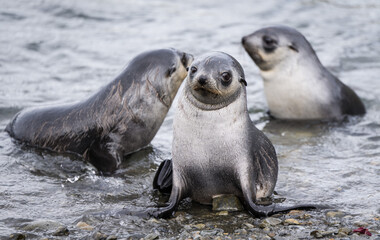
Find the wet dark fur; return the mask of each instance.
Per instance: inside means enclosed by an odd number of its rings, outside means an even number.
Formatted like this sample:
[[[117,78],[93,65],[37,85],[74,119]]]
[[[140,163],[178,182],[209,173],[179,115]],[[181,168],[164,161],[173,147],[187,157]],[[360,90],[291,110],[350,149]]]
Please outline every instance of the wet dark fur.
[[[155,98],[168,106],[163,110],[165,115],[172,102],[165,103],[163,99],[167,93],[158,86],[151,85],[154,79],[167,74],[168,68],[172,66],[177,53],[174,49],[162,49],[148,52],[141,54],[132,60],[125,70],[114,80],[88,99],[76,104],[28,109],[17,114],[5,129],[14,138],[28,145],[51,150],[57,152],[69,152],[81,155],[103,172],[111,172],[115,170],[125,154],[135,151],[147,145],[152,139],[164,119],[157,118],[151,129],[146,129],[144,116],[139,112],[149,108],[150,98]],[[141,94],[143,83],[152,96],[145,96]],[[121,146],[115,144],[115,137],[120,139]],[[149,81],[149,86],[145,83]],[[158,79],[162,81],[167,79]]]

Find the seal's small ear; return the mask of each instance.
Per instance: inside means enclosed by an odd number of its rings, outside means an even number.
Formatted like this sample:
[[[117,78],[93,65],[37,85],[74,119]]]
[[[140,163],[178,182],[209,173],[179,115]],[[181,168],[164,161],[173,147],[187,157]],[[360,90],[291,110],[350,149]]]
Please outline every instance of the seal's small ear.
[[[296,52],[299,52],[298,48],[295,43],[292,42],[291,45],[288,46],[289,48]]]
[[[247,83],[245,79],[241,77],[239,78],[239,82],[243,83],[246,87],[247,85]]]
[[[189,67],[186,67],[186,71],[188,72],[189,71]]]

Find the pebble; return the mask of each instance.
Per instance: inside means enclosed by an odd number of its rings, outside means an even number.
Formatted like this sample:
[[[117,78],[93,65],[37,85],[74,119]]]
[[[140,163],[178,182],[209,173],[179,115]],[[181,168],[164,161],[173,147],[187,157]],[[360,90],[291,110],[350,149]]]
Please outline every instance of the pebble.
[[[215,211],[227,211],[231,212],[236,211],[241,211],[244,209],[239,199],[234,195],[229,194],[227,195],[218,195],[213,197],[212,204],[212,210]]]
[[[162,222],[160,221],[159,220],[155,218],[152,218],[148,220],[148,222],[158,224]]]
[[[91,238],[91,239],[98,240],[105,240],[107,239],[107,235],[104,234],[100,232],[97,232],[93,234]]]
[[[22,230],[27,231],[36,231],[40,230],[45,231],[49,230],[53,231],[61,227],[64,227],[64,225],[58,222],[47,220],[36,220],[38,221],[34,221],[27,224],[22,227]]]
[[[313,231],[309,234],[312,236],[316,238],[323,238],[333,234],[335,233],[332,231],[324,231],[316,230],[314,231]]]
[[[339,218],[344,216],[345,214],[344,212],[338,211],[330,211],[326,213],[326,217],[331,218],[337,218],[337,217]]]
[[[154,240],[159,238],[159,235],[158,235],[154,233],[150,233],[152,234],[148,234],[144,239],[145,240]]]
[[[94,228],[95,227],[91,226],[84,222],[78,222],[76,225],[76,227],[82,230],[92,231]]]
[[[228,211],[221,211],[215,214],[221,216],[225,216],[229,215]]]
[[[62,226],[60,227],[51,235],[56,236],[67,236],[69,235],[69,231],[67,227]]]
[[[247,230],[243,229],[236,229],[234,232],[235,234],[240,235],[244,235],[248,233]]]
[[[304,214],[306,212],[302,210],[292,210],[288,213],[287,214],[287,215],[292,216],[300,216]]]
[[[200,233],[201,235],[206,236],[213,235],[217,235],[218,233],[218,231],[216,230],[202,230]]]
[[[349,228],[340,228],[338,231],[338,235],[339,237],[343,237],[348,235],[350,234],[352,230]]]
[[[244,223],[243,225],[247,227],[249,229],[255,228],[253,227],[255,226],[249,223]]]
[[[197,224],[193,225],[195,228],[200,229],[204,229],[205,228],[205,224],[200,223],[202,224]]]
[[[264,228],[270,226],[274,226],[278,225],[282,223],[282,220],[278,218],[269,217],[265,219],[259,224],[259,227]]]
[[[284,224],[289,225],[300,225],[299,221],[298,221],[295,219],[286,219],[284,222]]]
[[[26,239],[26,235],[19,233],[14,233],[10,235],[9,238],[11,240],[24,240]]]
[[[111,235],[107,237],[106,240],[117,240],[117,236]]]
[[[358,227],[368,227],[369,224],[365,222],[355,222],[354,225]]]
[[[267,235],[272,238],[273,238],[277,235],[273,232],[269,233]]]

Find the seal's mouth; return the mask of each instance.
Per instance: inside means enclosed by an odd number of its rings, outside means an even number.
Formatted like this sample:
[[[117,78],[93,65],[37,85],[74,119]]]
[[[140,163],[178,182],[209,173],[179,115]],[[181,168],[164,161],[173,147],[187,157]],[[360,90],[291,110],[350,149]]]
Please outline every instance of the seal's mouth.
[[[264,63],[265,62],[261,55],[260,56],[259,49],[257,47],[253,47],[253,46],[249,48],[244,46],[250,57],[254,60],[256,64]]]
[[[197,92],[204,96],[207,95],[211,94],[215,96],[215,97],[221,94],[220,93],[218,90],[217,90],[213,88],[209,88],[205,86],[197,85],[192,88],[192,89]]]

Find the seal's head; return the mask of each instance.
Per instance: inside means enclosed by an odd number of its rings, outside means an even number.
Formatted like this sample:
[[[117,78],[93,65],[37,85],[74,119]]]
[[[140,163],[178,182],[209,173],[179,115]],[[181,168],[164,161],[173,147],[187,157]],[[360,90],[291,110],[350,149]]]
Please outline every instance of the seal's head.
[[[174,98],[183,80],[186,78],[187,70],[194,59],[192,55],[175,49],[170,48],[168,49],[162,49],[145,52],[139,55],[131,61],[128,67],[133,77],[147,82],[147,86],[153,87],[162,100],[170,106],[171,102]]]
[[[301,57],[310,56],[316,56],[310,44],[302,34],[293,28],[282,26],[274,26],[272,27],[263,28],[249,35],[242,38],[242,43],[245,49],[261,71],[270,71],[277,67],[281,67],[283,63],[288,64],[293,60],[297,60]]]
[[[201,56],[193,62],[189,69],[187,83],[189,99],[197,106],[205,110],[217,109],[225,106],[234,101],[239,95],[246,84],[243,68],[241,66],[238,61],[228,54],[220,52],[213,52]]]

